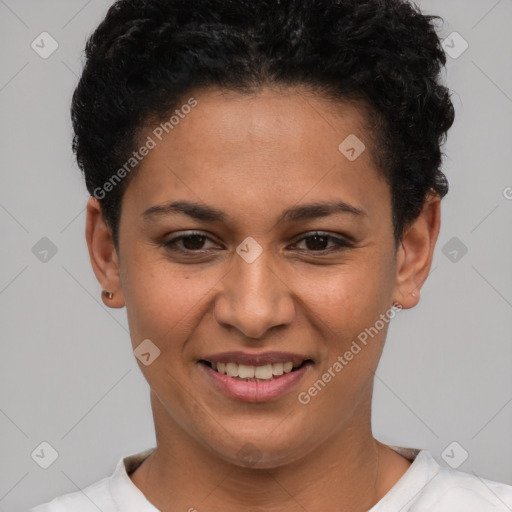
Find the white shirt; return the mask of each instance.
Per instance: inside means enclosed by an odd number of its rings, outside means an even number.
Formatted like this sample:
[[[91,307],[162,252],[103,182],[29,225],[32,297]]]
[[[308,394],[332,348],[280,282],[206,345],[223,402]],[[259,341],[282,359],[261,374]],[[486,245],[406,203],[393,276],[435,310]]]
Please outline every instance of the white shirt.
[[[427,450],[389,446],[413,462],[408,469],[384,497],[367,512],[512,512],[512,486],[484,479],[477,476],[447,468],[442,468]],[[151,449],[125,457],[120,459],[112,475],[90,485],[83,490],[62,495],[47,503],[31,508],[28,512],[116,512],[159,512],[133,483],[128,475],[138,467],[155,449]],[[196,509],[201,511],[201,506],[196,503]]]

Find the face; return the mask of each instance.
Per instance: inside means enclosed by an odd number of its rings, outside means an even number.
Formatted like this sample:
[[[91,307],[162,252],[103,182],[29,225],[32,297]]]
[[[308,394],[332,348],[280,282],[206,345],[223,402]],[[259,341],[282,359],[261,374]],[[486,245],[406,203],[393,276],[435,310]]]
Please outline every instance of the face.
[[[198,104],[160,141],[151,128],[143,137],[151,136],[157,145],[145,156],[124,195],[119,233],[119,250],[109,263],[120,270],[98,276],[111,281],[105,286],[116,287],[117,306],[126,305],[133,349],[151,353],[148,364],[138,363],[151,388],[157,437],[169,433],[222,459],[243,465],[250,461],[260,467],[272,467],[301,458],[329,439],[350,431],[369,432],[372,384],[395,300],[405,303],[403,270],[408,259],[403,247],[394,250],[390,189],[372,160],[370,140],[361,111],[354,105],[335,103],[298,89],[276,90],[264,89],[253,96],[209,89],[192,94]],[[355,151],[339,146],[350,135]]]

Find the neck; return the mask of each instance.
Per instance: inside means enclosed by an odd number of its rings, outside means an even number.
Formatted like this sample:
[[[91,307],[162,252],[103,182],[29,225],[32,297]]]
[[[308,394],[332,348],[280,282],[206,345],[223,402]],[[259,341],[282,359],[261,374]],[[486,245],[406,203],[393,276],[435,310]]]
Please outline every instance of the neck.
[[[364,427],[370,422],[361,422],[324,440],[304,456],[291,463],[277,467],[260,469],[241,467],[221,459],[175,426],[176,432],[170,432],[167,424],[165,434],[157,428],[157,447],[153,454],[129,477],[153,505],[163,512],[181,510],[219,512],[229,512],[242,509],[259,509],[274,512],[284,512],[327,509],[365,512],[378,502],[398,480],[410,465],[408,461],[374,439],[369,428]]]

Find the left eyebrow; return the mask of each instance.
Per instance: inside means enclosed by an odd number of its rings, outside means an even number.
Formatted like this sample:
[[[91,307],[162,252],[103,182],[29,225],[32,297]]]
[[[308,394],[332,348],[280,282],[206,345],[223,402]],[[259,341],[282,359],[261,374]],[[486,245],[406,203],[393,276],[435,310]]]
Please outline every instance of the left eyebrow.
[[[350,214],[359,217],[367,215],[366,211],[351,205],[343,201],[330,201],[326,202],[315,202],[292,207],[284,211],[278,218],[278,223],[291,223],[311,219],[325,217],[336,214]],[[213,222],[224,222],[228,219],[228,215],[224,212],[214,207],[195,202],[185,201],[176,201],[165,204],[153,206],[144,211],[142,215],[145,220],[149,220],[153,217],[157,217],[175,214],[183,214],[202,221]]]
[[[315,202],[296,206],[284,211],[280,216],[278,220],[278,223],[284,222],[289,223],[305,220],[324,217],[340,213],[353,215],[359,217],[367,215],[366,211],[351,205],[343,201],[330,201],[326,202]]]

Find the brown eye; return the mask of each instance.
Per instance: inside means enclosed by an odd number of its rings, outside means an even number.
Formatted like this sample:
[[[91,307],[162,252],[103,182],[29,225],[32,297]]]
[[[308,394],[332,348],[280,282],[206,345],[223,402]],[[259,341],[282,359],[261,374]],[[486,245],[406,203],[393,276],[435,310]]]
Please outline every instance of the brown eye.
[[[308,252],[330,252],[340,250],[345,248],[352,247],[352,244],[347,241],[325,233],[316,232],[308,236],[304,237],[293,245],[297,245],[304,241],[305,241],[305,249],[298,249]],[[331,247],[327,247],[330,241],[333,245]]]
[[[208,250],[208,247],[204,247],[206,241],[211,239],[202,233],[193,232],[186,235],[182,235],[163,242],[162,245],[169,250],[186,253],[203,252]]]
[[[181,241],[186,250],[197,250],[202,249],[205,241],[206,237],[201,235],[191,235],[189,236],[181,237]]]

